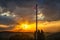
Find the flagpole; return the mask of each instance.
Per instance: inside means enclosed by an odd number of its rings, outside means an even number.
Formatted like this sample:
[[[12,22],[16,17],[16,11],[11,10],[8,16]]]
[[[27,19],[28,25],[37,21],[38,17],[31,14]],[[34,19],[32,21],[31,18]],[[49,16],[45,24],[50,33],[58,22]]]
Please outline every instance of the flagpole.
[[[37,30],[38,24],[37,26],[38,22],[38,16],[37,15],[38,11],[38,7],[37,9],[38,5],[36,3],[36,40],[37,40],[37,32],[38,28]]]

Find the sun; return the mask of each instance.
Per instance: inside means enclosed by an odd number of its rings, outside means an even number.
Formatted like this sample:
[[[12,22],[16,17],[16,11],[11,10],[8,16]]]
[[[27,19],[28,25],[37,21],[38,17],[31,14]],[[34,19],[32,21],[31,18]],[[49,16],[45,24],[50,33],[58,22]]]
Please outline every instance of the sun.
[[[29,25],[25,24],[22,26],[26,29],[29,27],[27,26]]]
[[[14,31],[23,32],[34,32],[36,29],[36,24],[34,23],[29,23],[25,22],[24,24],[23,22],[20,24],[15,26]]]
[[[29,27],[29,25],[27,24],[23,24],[21,25],[22,29],[28,29]]]

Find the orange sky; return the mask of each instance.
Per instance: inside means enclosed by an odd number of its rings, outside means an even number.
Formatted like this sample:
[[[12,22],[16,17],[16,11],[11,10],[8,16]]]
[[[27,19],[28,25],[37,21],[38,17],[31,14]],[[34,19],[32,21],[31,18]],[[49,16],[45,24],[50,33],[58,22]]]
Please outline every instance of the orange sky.
[[[60,32],[60,21],[50,21],[52,22],[44,21],[38,21],[38,29],[40,30],[41,29],[45,32]],[[36,29],[36,23],[35,22],[31,23],[30,23],[26,21],[26,22],[23,23],[22,21],[21,23],[17,25],[16,24],[14,28],[9,31],[18,32],[34,32]],[[6,28],[9,27],[5,25],[5,26],[1,24],[0,27],[1,28],[2,26],[2,28]],[[5,27],[3,27],[3,26],[4,26]]]
[[[48,21],[43,22],[39,21],[38,24],[38,29],[40,30],[41,29],[45,32],[59,32],[60,30],[60,21],[56,21],[46,22]],[[24,23],[19,24],[21,25],[16,25],[16,26],[13,30],[13,31],[24,32],[34,32],[36,29],[36,23],[30,23],[32,24]]]

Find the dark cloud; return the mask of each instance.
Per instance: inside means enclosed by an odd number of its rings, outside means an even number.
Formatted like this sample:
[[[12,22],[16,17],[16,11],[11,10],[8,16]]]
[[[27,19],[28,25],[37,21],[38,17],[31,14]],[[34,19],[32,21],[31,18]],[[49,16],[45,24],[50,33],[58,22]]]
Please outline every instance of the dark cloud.
[[[17,7],[15,6],[24,7],[32,7],[34,4],[35,6],[36,0],[0,0],[0,6],[4,8],[6,8],[6,10],[14,11],[13,10]]]
[[[35,14],[33,8],[33,7],[36,3],[36,0],[0,0],[0,4],[2,4],[0,6],[6,9],[2,10],[4,11],[8,11],[8,10],[15,13],[16,14],[22,17],[26,17],[25,18],[27,17],[25,16],[32,17],[33,13]]]
[[[5,16],[0,16],[0,24],[9,25],[16,23],[15,22],[13,18]]]
[[[44,9],[42,11],[46,18],[44,19],[47,20],[60,20],[60,0],[42,0],[42,3],[39,2],[40,9]]]
[[[7,16],[0,16],[0,24],[8,26],[6,28],[4,27],[0,27],[0,31],[11,30],[13,27],[14,29],[14,24],[16,24],[16,20],[15,22],[14,18]]]

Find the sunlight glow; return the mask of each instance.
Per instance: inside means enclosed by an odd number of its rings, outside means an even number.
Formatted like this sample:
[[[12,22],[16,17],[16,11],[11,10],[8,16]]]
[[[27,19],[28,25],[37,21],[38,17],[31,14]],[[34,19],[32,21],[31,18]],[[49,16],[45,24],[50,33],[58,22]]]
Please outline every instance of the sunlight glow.
[[[24,29],[28,29],[29,27],[29,25],[27,24],[23,24],[20,26]]]
[[[39,21],[38,24],[38,29],[41,30],[41,29],[46,32],[55,32],[59,30],[60,28],[60,21],[46,22],[48,21],[43,22]],[[35,22],[33,23],[29,23],[31,24],[26,23],[22,23],[20,24],[15,26],[15,28],[11,31],[16,32],[34,32],[36,29],[36,23]],[[55,29],[56,29],[56,30],[55,31]]]
[[[18,32],[16,31],[21,32],[34,32],[36,30],[36,26],[35,28],[36,24],[34,23],[29,24],[27,23],[21,23],[21,24],[14,26],[16,27],[12,30],[14,31]]]

